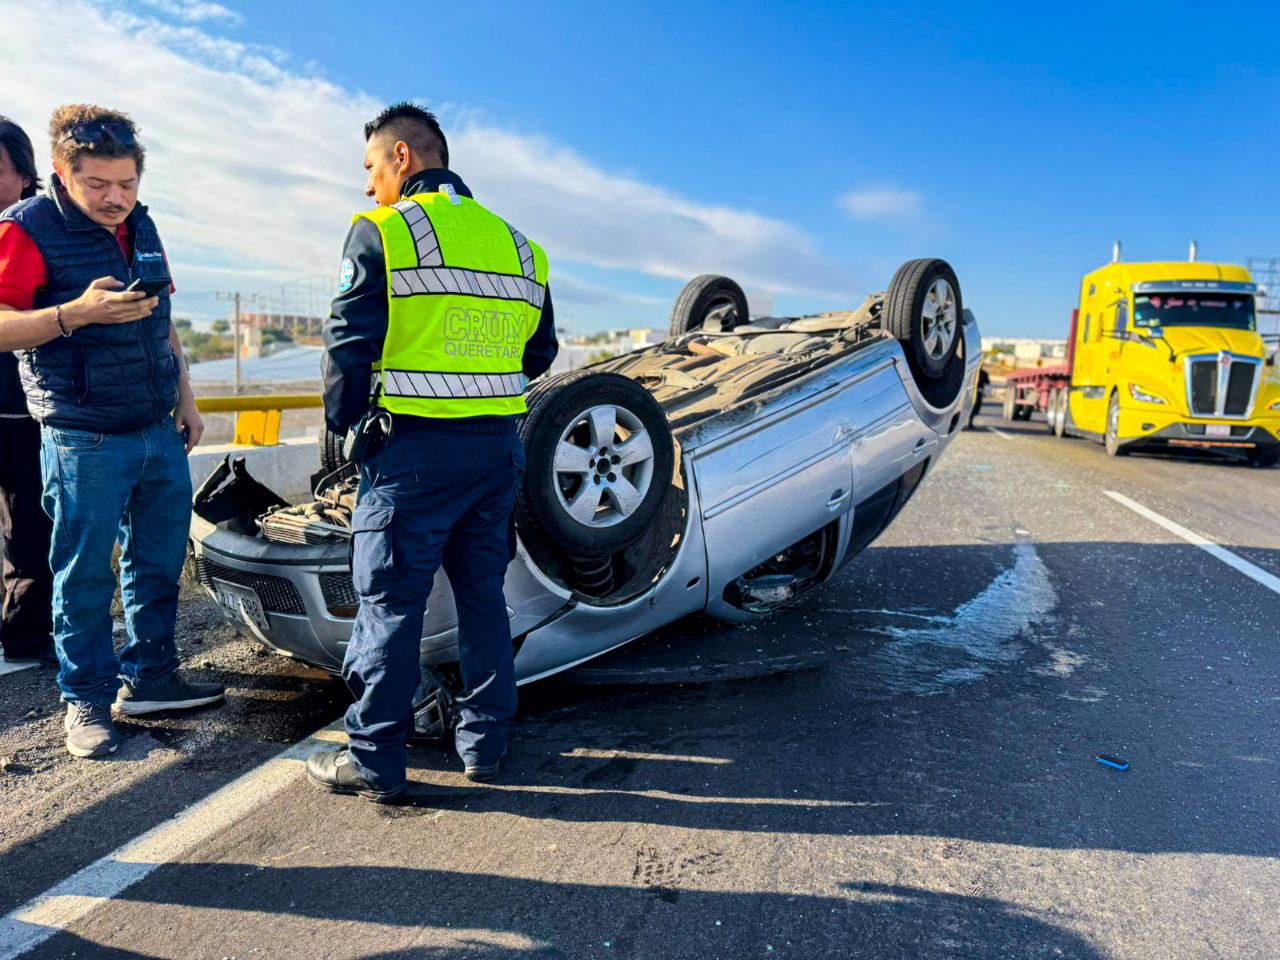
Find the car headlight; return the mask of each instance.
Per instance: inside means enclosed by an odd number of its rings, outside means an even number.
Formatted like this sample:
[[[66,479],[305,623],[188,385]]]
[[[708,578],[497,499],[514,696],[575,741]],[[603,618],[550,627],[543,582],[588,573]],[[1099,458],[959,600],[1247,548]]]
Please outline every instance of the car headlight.
[[[1134,384],[1129,383],[1129,391],[1133,399],[1142,402],[1156,404],[1167,404],[1167,400],[1164,398],[1146,391]]]

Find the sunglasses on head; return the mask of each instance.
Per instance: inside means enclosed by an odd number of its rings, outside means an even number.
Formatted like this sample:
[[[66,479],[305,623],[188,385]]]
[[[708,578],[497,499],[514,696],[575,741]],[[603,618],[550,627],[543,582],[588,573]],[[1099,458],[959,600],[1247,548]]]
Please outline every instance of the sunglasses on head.
[[[128,124],[113,120],[93,120],[74,125],[62,138],[63,142],[71,140],[80,145],[87,146],[99,146],[109,141],[120,147],[128,148],[134,146],[136,142],[133,131]]]

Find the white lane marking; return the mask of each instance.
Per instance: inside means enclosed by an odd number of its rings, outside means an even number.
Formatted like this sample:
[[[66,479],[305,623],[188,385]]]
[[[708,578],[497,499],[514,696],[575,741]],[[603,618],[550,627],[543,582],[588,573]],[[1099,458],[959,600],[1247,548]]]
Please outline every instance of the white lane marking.
[[[28,661],[11,662],[7,660],[0,653],[0,676],[36,667],[39,662],[34,660]]]
[[[1107,496],[1122,505],[1208,553],[1212,556],[1275,593],[1280,594],[1280,577],[1277,577],[1226,549],[1209,539],[1188,529],[1116,491],[1103,491]]]
[[[1007,441],[1012,441],[1014,437],[997,428],[988,425],[985,429]]]
[[[321,737],[313,735],[282,752],[170,819],[122,846],[35,897],[0,920],[0,960],[13,960],[64,930],[159,867],[172,862],[275,796],[302,775],[304,758],[323,743]]]
[[[670,761],[716,765],[725,765],[733,763],[732,759],[715,757],[638,752],[616,749],[600,749],[579,747],[569,751],[563,751],[560,755],[566,758],[605,759],[630,759],[646,761]]]

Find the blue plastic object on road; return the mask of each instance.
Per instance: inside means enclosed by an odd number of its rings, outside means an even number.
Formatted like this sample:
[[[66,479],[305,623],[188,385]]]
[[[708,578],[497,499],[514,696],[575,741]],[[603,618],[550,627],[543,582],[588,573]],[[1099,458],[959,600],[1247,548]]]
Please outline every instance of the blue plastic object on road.
[[[1116,757],[1104,755],[1098,755],[1094,757],[1098,763],[1111,768],[1122,771],[1127,770],[1130,766],[1129,762]]]

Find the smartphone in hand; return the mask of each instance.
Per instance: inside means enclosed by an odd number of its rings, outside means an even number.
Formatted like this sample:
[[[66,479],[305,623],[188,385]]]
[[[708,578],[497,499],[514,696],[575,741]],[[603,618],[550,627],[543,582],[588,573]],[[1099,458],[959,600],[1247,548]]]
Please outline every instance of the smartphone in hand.
[[[170,289],[171,283],[169,278],[137,278],[127,287],[125,292],[139,290],[143,292],[149,297],[155,297]]]

